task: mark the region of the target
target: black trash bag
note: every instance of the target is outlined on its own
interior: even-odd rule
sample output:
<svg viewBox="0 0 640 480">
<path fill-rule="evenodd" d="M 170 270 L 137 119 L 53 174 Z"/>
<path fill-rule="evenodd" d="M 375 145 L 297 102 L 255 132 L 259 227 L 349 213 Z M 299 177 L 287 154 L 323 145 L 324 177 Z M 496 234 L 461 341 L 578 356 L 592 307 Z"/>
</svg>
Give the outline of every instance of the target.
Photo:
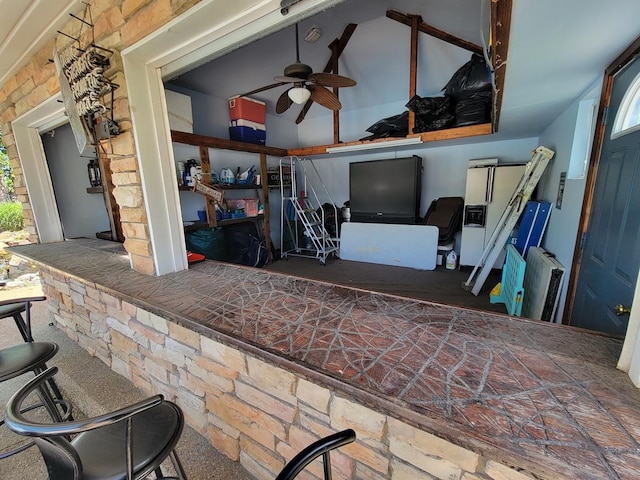
<svg viewBox="0 0 640 480">
<path fill-rule="evenodd" d="M 204 255 L 208 259 L 225 261 L 227 258 L 227 252 L 224 233 L 222 228 L 218 227 L 212 227 L 208 228 L 204 228 L 193 231 L 187 232 L 185 236 L 187 250 Z"/>
<path fill-rule="evenodd" d="M 484 57 L 478 54 L 473 54 L 470 61 L 465 64 L 456 71 L 443 89 L 446 95 L 451 96 L 456 102 L 475 93 L 482 91 L 491 90 L 492 87 L 490 77 L 490 73 L 486 63 Z"/>
<path fill-rule="evenodd" d="M 258 230 L 254 222 L 242 222 L 242 223 L 231 225 L 225 227 L 225 235 L 227 251 L 227 260 L 232 263 L 256 267 L 263 267 L 269 262 L 269 253 L 267 249 L 265 240 L 259 235 Z"/>
<path fill-rule="evenodd" d="M 422 97 L 415 95 L 405 106 L 415 113 L 415 117 L 413 133 L 417 133 L 441 129 L 448 127 L 453 123 L 455 118 L 452 109 L 451 98 L 447 96 L 437 97 Z"/>
<path fill-rule="evenodd" d="M 490 122 L 491 116 L 491 109 L 492 91 L 486 91 L 484 92 L 478 92 L 458 102 L 455 107 L 455 126 L 463 126 L 472 125 Z"/>
<path fill-rule="evenodd" d="M 365 130 L 373 135 L 360 139 L 363 140 L 371 140 L 379 138 L 396 137 L 406 137 L 408 134 L 408 112 L 404 112 L 400 114 L 380 120 Z"/>
</svg>

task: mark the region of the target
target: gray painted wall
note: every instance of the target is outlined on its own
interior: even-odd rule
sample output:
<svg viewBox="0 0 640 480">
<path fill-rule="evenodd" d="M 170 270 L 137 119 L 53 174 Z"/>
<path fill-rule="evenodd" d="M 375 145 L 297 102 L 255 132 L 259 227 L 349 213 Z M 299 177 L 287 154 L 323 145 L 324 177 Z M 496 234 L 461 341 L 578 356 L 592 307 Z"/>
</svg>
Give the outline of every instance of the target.
<svg viewBox="0 0 640 480">
<path fill-rule="evenodd" d="M 545 130 L 540 137 L 541 144 L 555 151 L 555 155 L 539 184 L 539 199 L 552 202 L 553 208 L 542 245 L 546 250 L 556 255 L 556 259 L 566 267 L 566 272 L 558 310 L 557 319 L 561 321 L 567 294 L 568 278 L 572 264 L 581 211 L 584 197 L 586 182 L 585 178 L 566 180 L 561 208 L 557 208 L 556 203 L 561 172 L 569 171 L 574 138 L 579 138 L 590 144 L 593 136 L 593 125 L 588 132 L 576 131 L 579 104 L 583 99 L 591 97 L 595 88 L 599 96 L 601 80 L 592 86 L 566 110 L 558 117 L 556 121 Z"/>
<path fill-rule="evenodd" d="M 95 238 L 96 232 L 111 230 L 102 194 L 88 194 L 86 190 L 90 185 L 87 172 L 87 165 L 90 159 L 81 157 L 76 146 L 72 130 L 69 123 L 55 129 L 53 137 L 48 133 L 42 135 L 43 146 L 50 172 L 63 231 L 65 238 L 73 238 L 84 237 Z"/>
</svg>

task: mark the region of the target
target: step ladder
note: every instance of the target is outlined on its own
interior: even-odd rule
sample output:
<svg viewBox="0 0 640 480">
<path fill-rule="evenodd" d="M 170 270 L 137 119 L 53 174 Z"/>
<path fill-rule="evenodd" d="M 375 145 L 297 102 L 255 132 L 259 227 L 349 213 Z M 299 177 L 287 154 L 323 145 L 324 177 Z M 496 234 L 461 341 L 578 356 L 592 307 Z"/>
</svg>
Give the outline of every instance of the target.
<svg viewBox="0 0 640 480">
<path fill-rule="evenodd" d="M 296 256 L 317 258 L 324 266 L 329 255 L 338 255 L 339 248 L 338 227 L 338 211 L 312 160 L 295 157 L 283 157 L 280 162 L 281 196 L 282 200 L 281 219 L 281 257 Z M 336 235 L 332 236 L 327 229 L 327 216 L 313 183 L 322 187 L 324 196 L 333 207 Z M 291 180 L 290 185 L 283 183 L 289 171 Z"/>
<path fill-rule="evenodd" d="M 482 288 L 494 264 L 504 247 L 523 211 L 531 194 L 537 185 L 549 162 L 554 154 L 553 150 L 540 146 L 533 151 L 532 156 L 526 167 L 525 172 L 497 225 L 478 262 L 471 273 L 467 281 L 463 283 L 463 289 L 470 290 L 476 297 Z"/>
</svg>

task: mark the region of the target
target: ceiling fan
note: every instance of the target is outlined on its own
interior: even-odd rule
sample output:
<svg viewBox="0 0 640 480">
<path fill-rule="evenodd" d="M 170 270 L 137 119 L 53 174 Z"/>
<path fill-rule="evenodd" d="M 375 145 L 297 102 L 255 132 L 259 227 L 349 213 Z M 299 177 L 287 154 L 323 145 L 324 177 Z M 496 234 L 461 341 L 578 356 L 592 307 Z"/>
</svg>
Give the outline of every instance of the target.
<svg viewBox="0 0 640 480">
<path fill-rule="evenodd" d="M 347 77 L 331 73 L 321 72 L 314 73 L 309 65 L 301 63 L 299 54 L 298 25 L 295 23 L 296 55 L 296 62 L 284 68 L 283 75 L 274 77 L 275 83 L 249 92 L 243 95 L 248 95 L 287 84 L 293 85 L 281 94 L 276 103 L 276 113 L 280 114 L 286 112 L 294 103 L 303 104 L 309 100 L 313 101 L 331 110 L 340 110 L 342 106 L 337 96 L 327 87 L 334 88 L 348 87 L 356 85 L 355 81 Z"/>
</svg>

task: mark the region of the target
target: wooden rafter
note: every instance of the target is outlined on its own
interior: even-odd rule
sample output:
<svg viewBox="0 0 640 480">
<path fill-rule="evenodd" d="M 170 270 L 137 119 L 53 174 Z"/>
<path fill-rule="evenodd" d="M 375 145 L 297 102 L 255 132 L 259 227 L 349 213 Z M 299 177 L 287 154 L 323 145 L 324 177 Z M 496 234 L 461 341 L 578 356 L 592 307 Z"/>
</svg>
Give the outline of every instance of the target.
<svg viewBox="0 0 640 480">
<path fill-rule="evenodd" d="M 325 73 L 337 73 L 338 60 L 345 48 L 357 26 L 356 24 L 350 23 L 345 28 L 340 38 L 335 40 L 328 45 L 332 53 L 330 58 L 322 71 Z M 313 102 L 312 100 L 307 100 L 296 120 L 296 124 L 299 124 L 305 117 Z M 339 142 L 338 138 L 334 139 L 335 143 Z M 334 114 L 334 121 L 336 117 Z"/>
<path fill-rule="evenodd" d="M 113 241 L 124 242 L 125 238 L 123 233 L 120 215 L 120 210 L 116 200 L 113 194 L 114 186 L 112 179 L 112 173 L 110 165 L 111 160 L 107 152 L 106 141 L 100 141 L 97 146 L 96 152 L 98 159 L 98 163 L 102 180 L 104 201 L 110 225 L 110 231 L 108 235 L 111 238 L 99 237 L 109 239 Z"/>
<path fill-rule="evenodd" d="M 409 99 L 413 98 L 417 92 L 417 73 L 418 51 L 418 33 L 422 32 L 457 46 L 471 51 L 475 53 L 482 53 L 482 47 L 449 34 L 425 23 L 420 15 L 408 14 L 403 14 L 394 10 L 388 10 L 385 15 L 391 19 L 411 27 L 410 54 L 409 91 Z M 410 110 L 408 113 L 408 134 L 412 134 L 415 126 L 415 112 Z"/>
<path fill-rule="evenodd" d="M 510 31 L 512 4 L 512 0 L 492 0 L 491 7 L 491 19 L 492 43 L 491 48 L 492 66 L 494 74 L 494 82 L 495 86 L 492 111 L 493 131 L 497 132 L 499 123 L 499 119 L 505 81 Z"/>
<path fill-rule="evenodd" d="M 419 31 L 444 41 L 475 53 L 482 54 L 483 50 L 481 46 L 467 41 L 436 28 L 420 21 L 417 27 Z M 389 10 L 385 13 L 388 18 L 392 19 L 411 27 L 413 15 L 406 15 L 394 10 Z M 493 0 L 494 2 L 499 0 Z"/>
<path fill-rule="evenodd" d="M 409 99 L 413 98 L 417 92 L 417 71 L 418 49 L 418 40 L 419 26 L 422 22 L 422 18 L 418 15 L 410 15 L 411 20 L 410 61 L 409 90 Z M 415 124 L 415 113 L 411 109 L 408 114 L 408 132 L 409 134 L 413 133 Z"/>
<path fill-rule="evenodd" d="M 495 87 L 492 110 L 492 122 L 494 133 L 498 130 L 499 119 L 505 81 L 507 59 L 510 30 L 512 6 L 512 0 L 491 0 L 491 24 L 492 38 L 491 53 Z M 421 21 L 418 25 L 419 31 L 457 46 L 478 54 L 483 54 L 483 47 L 449 34 Z M 388 10 L 386 16 L 408 26 L 412 26 L 412 15 L 403 14 L 394 10 Z M 411 68 L 416 68 L 412 58 Z M 410 93 L 410 98 L 414 95 Z"/>
</svg>

